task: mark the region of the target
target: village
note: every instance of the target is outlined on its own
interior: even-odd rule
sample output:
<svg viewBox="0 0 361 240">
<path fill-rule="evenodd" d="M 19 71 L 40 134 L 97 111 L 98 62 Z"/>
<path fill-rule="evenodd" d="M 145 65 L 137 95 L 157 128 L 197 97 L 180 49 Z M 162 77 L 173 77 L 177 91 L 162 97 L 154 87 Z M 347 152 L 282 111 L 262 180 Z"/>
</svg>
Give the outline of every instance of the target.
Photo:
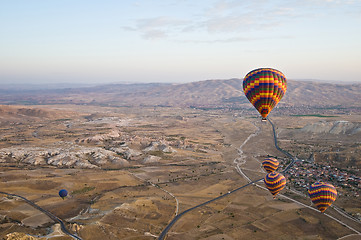
<svg viewBox="0 0 361 240">
<path fill-rule="evenodd" d="M 285 174 L 286 177 L 291 184 L 291 186 L 297 190 L 306 194 L 308 189 L 310 185 L 316 182 L 324 182 L 329 183 L 335 186 L 338 192 L 338 197 L 342 196 L 352 198 L 358 198 L 361 193 L 361 177 L 355 173 L 358 169 L 347 170 L 349 169 L 342 169 L 328 165 L 324 165 L 315 163 L 314 161 L 297 159 L 294 166 Z M 356 217 L 361 220 L 361 214 L 356 214 Z"/>
</svg>

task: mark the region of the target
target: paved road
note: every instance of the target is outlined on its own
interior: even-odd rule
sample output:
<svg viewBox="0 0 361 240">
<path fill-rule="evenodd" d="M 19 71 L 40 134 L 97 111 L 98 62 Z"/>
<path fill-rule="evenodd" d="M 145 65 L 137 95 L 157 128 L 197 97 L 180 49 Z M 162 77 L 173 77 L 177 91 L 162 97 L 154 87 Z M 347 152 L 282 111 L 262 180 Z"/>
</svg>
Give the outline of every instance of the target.
<svg viewBox="0 0 361 240">
<path fill-rule="evenodd" d="M 296 159 L 288 152 L 282 149 L 278 146 L 277 133 L 276 135 L 275 127 L 273 123 L 270 119 L 267 118 L 271 125 L 273 130 L 274 139 L 274 143 L 277 150 L 281 151 L 283 153 L 291 159 L 292 159 L 291 163 L 281 172 L 283 173 L 287 172 L 294 164 Z"/>
<path fill-rule="evenodd" d="M 158 238 L 159 240 L 163 240 L 168 232 L 175 223 L 185 214 L 197 208 L 201 207 L 225 197 L 237 191 L 262 180 L 264 179 L 262 178 L 252 181 L 247 184 L 237 188 L 225 194 L 210 200 L 198 205 L 188 209 L 182 212 L 173 218 L 173 219 L 166 227 L 159 236 Z M 295 159 L 292 155 L 278 146 L 277 136 L 275 130 L 274 124 L 272 123 L 270 119 L 268 119 L 271 124 L 272 128 L 273 128 L 274 142 L 276 148 L 287 156 L 292 160 L 291 163 L 281 172 L 284 173 L 286 172 L 294 165 Z"/>
<path fill-rule="evenodd" d="M 59 223 L 61 226 L 62 231 L 66 234 L 74 238 L 75 239 L 82 240 L 81 238 L 71 233 L 67 230 L 63 221 L 59 218 L 50 212 L 42 208 L 38 205 L 22 196 L 14 194 L 4 192 L 0 191 L 0 194 L 4 194 L 10 196 L 19 198 L 23 200 L 30 205 L 35 208 L 42 212 L 48 216 L 54 221 Z"/>
</svg>

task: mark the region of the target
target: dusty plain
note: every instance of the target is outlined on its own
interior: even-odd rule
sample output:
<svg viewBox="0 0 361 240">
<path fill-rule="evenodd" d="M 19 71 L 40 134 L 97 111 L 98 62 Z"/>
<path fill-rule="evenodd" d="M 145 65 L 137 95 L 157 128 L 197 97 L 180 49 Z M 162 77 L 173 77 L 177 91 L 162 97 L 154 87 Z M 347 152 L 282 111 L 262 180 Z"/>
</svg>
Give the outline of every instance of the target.
<svg viewBox="0 0 361 240">
<path fill-rule="evenodd" d="M 241 116 L 235 112 L 209 111 L 164 107 L 142 108 L 137 109 L 85 106 L 50 106 L 3 106 L 1 125 L 1 191 L 21 195 L 65 220 L 69 229 L 84 239 L 155 239 L 175 215 L 189 208 L 223 194 L 247 183 L 234 167 L 238 164 L 244 173 L 253 180 L 264 177 L 265 173 L 261 168 L 261 162 L 267 155 L 276 156 L 285 164 L 289 161 L 274 146 L 271 126 L 260 122 L 259 118 Z M 166 239 L 335 239 L 353 233 L 349 229 L 317 212 L 280 197 L 274 200 L 269 192 L 254 186 L 250 186 L 213 203 L 188 213 L 175 224 Z M 24 233 L 36 237 L 46 236 L 50 239 L 72 239 L 65 235 L 60 238 L 61 232 L 54 236 L 53 230 L 56 226 L 50 218 L 19 199 L 1 195 L 0 212 L 2 217 L 0 234 L 3 239 L 11 239 L 12 234 Z M 294 145 L 315 145 L 300 131 L 304 126 L 320 121 L 319 117 L 282 117 L 271 118 L 276 124 L 280 139 L 280 146 L 301 157 L 310 157 Z M 81 156 L 91 164 L 79 164 L 71 158 L 82 153 L 81 148 L 105 149 L 112 153 L 113 158 L 107 155 L 97 158 L 90 152 Z M 33 155 L 21 152 L 18 147 L 30 151 L 37 148 L 40 152 L 56 148 L 60 152 L 70 152 L 65 158 L 58 161 L 50 161 L 54 154 Z M 360 200 L 356 197 L 340 197 L 334 204 L 360 213 Z M 356 122 L 360 116 L 336 116 L 329 119 L 333 121 L 345 120 Z M 71 195 L 63 200 L 57 194 L 64 187 Z M 359 151 L 351 142 L 342 141 L 342 147 Z M 361 224 L 349 222 L 353 227 L 361 231 Z M 310 201 L 305 197 L 296 197 L 310 206 Z M 312 139 L 322 145 L 323 141 L 314 134 Z M 244 144 L 250 134 L 255 134 Z M 242 158 L 239 151 L 242 144 Z M 117 157 L 125 161 L 115 161 Z M 342 217 L 330 211 L 336 217 Z M 284 190 L 285 195 L 290 190 Z"/>
</svg>

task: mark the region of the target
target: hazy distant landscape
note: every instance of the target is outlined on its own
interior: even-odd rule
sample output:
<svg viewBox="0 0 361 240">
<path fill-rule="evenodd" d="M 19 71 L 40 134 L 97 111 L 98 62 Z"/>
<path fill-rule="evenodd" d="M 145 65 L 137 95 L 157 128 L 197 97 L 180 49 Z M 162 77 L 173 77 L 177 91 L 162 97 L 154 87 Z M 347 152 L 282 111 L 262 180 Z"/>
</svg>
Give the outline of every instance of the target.
<svg viewBox="0 0 361 240">
<path fill-rule="evenodd" d="M 155 239 L 175 215 L 191 207 L 221 195 L 247 183 L 246 179 L 238 172 L 238 168 L 252 180 L 264 177 L 265 173 L 261 166 L 262 160 L 269 155 L 278 157 L 283 168 L 290 160 L 275 148 L 270 123 L 261 123 L 256 111 L 244 96 L 240 79 L 202 81 L 183 84 L 124 84 L 102 85 L 93 87 L 29 90 L 0 89 L 0 187 L 1 191 L 23 196 L 64 220 L 68 229 L 83 239 Z M 335 185 L 339 195 L 334 205 L 352 217 L 346 217 L 331 207 L 326 212 L 357 231 L 361 231 L 361 203 L 360 199 L 361 173 L 361 117 L 361 84 L 339 84 L 293 81 L 289 81 L 287 94 L 269 116 L 275 124 L 280 146 L 300 159 L 286 176 L 288 183 L 282 194 L 296 201 L 292 201 L 281 196 L 274 200 L 269 192 L 255 186 L 250 186 L 213 203 L 187 213 L 172 227 L 166 239 L 261 239 L 274 238 L 291 239 L 335 239 L 355 233 L 348 228 L 326 216 L 297 203 L 311 205 L 307 193 L 308 185 L 317 180 L 324 180 Z M 0 236 L 5 239 L 25 239 L 31 235 L 35 239 L 69 239 L 50 218 L 17 198 L 0 195 Z M 63 200 L 57 194 L 61 188 L 68 189 L 70 196 Z"/>
<path fill-rule="evenodd" d="M 241 109 L 243 110 L 252 109 L 247 99 L 243 94 L 242 83 L 242 79 L 232 79 L 228 80 L 213 80 L 194 82 L 182 84 L 153 83 L 137 84 L 114 84 L 80 88 L 70 85 L 66 88 L 14 89 L 16 88 L 4 89 L 0 89 L 0 104 L 6 104 L 44 105 L 49 104 L 67 104 L 126 107 L 130 106 L 191 107 L 210 109 L 224 108 L 237 110 Z M 328 112 L 341 113 L 345 113 L 345 111 L 351 111 L 360 112 L 361 102 L 356 100 L 361 98 L 361 84 L 339 84 L 289 80 L 287 93 L 280 103 L 279 110 L 274 114 L 304 114 Z"/>
</svg>

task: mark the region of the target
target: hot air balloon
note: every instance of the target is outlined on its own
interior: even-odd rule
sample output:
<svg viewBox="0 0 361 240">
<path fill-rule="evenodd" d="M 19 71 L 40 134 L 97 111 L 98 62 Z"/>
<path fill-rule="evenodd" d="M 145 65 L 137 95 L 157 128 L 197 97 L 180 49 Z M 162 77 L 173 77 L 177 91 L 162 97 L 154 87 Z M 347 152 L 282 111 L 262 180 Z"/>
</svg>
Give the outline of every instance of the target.
<svg viewBox="0 0 361 240">
<path fill-rule="evenodd" d="M 274 197 L 284 188 L 286 184 L 286 180 L 284 176 L 281 174 L 277 172 L 274 172 L 267 174 L 265 178 L 264 177 L 264 182 L 268 190 L 272 193 Z"/>
<path fill-rule="evenodd" d="M 263 168 L 269 173 L 276 171 L 279 165 L 279 164 L 278 160 L 272 157 L 268 157 L 270 158 L 266 158 L 262 163 Z"/>
<path fill-rule="evenodd" d="M 63 189 L 59 191 L 59 195 L 64 201 L 64 199 L 68 194 L 67 190 Z"/>
<path fill-rule="evenodd" d="M 335 201 L 337 196 L 337 192 L 334 186 L 333 185 L 321 182 L 319 182 L 312 184 L 309 188 L 308 193 L 312 201 L 316 206 L 322 213 Z"/>
<path fill-rule="evenodd" d="M 262 117 L 262 121 L 266 121 L 266 117 L 271 111 L 279 102 L 286 92 L 287 88 L 287 83 L 286 78 L 283 73 L 277 70 L 270 68 L 260 68 L 252 71 L 247 74 L 244 79 L 243 84 L 243 89 L 246 96 L 253 106 L 258 110 Z"/>
</svg>

